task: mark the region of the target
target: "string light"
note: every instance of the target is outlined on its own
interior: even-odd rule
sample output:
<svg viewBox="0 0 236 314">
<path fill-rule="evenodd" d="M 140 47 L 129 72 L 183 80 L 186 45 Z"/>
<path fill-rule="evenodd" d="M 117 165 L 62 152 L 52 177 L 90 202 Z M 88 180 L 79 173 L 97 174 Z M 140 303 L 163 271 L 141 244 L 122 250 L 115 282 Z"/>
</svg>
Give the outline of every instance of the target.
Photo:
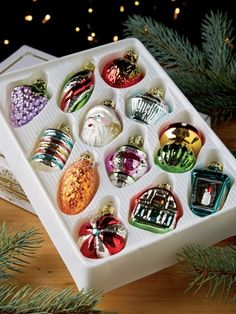
<svg viewBox="0 0 236 314">
<path fill-rule="evenodd" d="M 6 39 L 2 42 L 6 45 L 9 45 L 10 41 L 7 39 Z"/>
<path fill-rule="evenodd" d="M 43 24 L 46 24 L 51 18 L 52 17 L 48 14 L 46 15 L 45 15 L 44 19 L 42 21 Z"/>
<path fill-rule="evenodd" d="M 93 41 L 94 38 L 90 35 L 87 37 L 88 42 L 89 41 Z"/>
<path fill-rule="evenodd" d="M 28 21 L 29 22 L 33 20 L 33 16 L 31 15 L 26 15 L 25 17 L 25 21 Z"/>
<path fill-rule="evenodd" d="M 178 16 L 178 15 L 180 12 L 180 8 L 176 7 L 178 8 L 175 8 L 173 19 L 176 20 Z"/>
<path fill-rule="evenodd" d="M 94 41 L 95 37 L 96 34 L 94 32 L 90 32 L 92 33 L 87 37 L 87 40 L 91 42 Z"/>
<path fill-rule="evenodd" d="M 93 6 L 94 2 L 93 0 L 88 0 L 84 16 L 83 27 L 75 24 L 71 23 L 70 28 L 72 32 L 77 33 L 85 39 L 85 41 L 90 42 L 96 43 L 98 42 L 102 44 L 101 37 L 97 38 L 98 34 L 92 33 L 93 26 L 98 20 L 97 14 L 98 8 L 97 9 Z M 37 14 L 29 11 L 22 15 L 21 20 L 26 24 L 31 22 L 36 27 L 38 27 L 36 20 L 40 19 L 40 24 L 44 24 L 46 29 L 46 24 L 49 28 L 52 17 L 54 23 L 60 20 L 57 14 L 63 14 L 65 13 L 60 13 L 56 10 L 54 14 L 51 10 L 50 12 L 52 15 L 44 13 L 48 11 L 43 11 L 42 15 Z M 153 10 L 153 7 L 144 1 L 138 0 L 131 0 L 132 8 L 126 5 L 127 1 L 121 0 L 117 8 L 118 13 L 117 18 L 121 13 L 125 18 L 125 15 L 131 14 L 131 11 L 142 11 L 141 6 L 149 6 L 150 10 Z M 172 22 L 178 18 L 179 18 L 180 10 L 184 10 L 176 3 L 181 3 L 182 7 L 187 0 L 167 0 L 165 4 L 169 7 L 172 6 Z M 32 0 L 27 1 L 32 4 L 30 6 L 38 6 L 42 4 L 44 9 L 46 10 L 47 5 L 43 5 L 44 1 Z M 119 40 L 118 36 L 112 32 L 110 35 L 103 33 L 103 37 L 109 36 L 111 40 L 115 41 Z M 228 46 L 230 46 L 233 44 L 227 38 L 224 43 Z M 2 38 L 1 43 L 3 45 L 9 45 L 9 41 L 4 41 Z M 143 30 L 148 34 L 149 31 L 146 25 Z M 58 25 L 58 27 L 62 28 L 62 25 Z M 87 34 L 85 33 L 85 29 L 87 29 Z M 5 36 L 10 37 L 7 33 Z M 98 29 L 101 25 L 97 25 Z M 61 47 L 57 49 L 65 49 Z M 115 33 L 119 34 L 116 30 Z M 10 46 L 13 44 L 10 42 Z M 89 13 L 91 16 L 88 17 Z M 115 9 L 115 6 L 112 8 Z M 21 35 L 19 32 L 19 36 Z M 34 36 L 32 33 L 32 37 Z M 95 19 L 95 21 L 92 20 Z M 70 21 L 67 22 L 70 23 Z"/>
</svg>

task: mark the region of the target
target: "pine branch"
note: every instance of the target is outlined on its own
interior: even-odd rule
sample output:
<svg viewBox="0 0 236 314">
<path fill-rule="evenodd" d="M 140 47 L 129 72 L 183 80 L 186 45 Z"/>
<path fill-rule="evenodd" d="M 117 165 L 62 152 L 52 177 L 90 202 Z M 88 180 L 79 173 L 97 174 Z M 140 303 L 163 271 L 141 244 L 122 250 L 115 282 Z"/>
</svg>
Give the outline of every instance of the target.
<svg viewBox="0 0 236 314">
<path fill-rule="evenodd" d="M 42 289 L 37 288 L 35 289 L 30 286 L 25 286 L 19 289 L 16 285 L 9 285 L 5 284 L 5 285 L 0 286 L 0 312 L 7 313 L 22 314 L 35 313 L 33 314 L 41 313 L 67 313 L 90 314 L 102 314 L 109 313 L 95 308 L 102 299 L 100 293 L 94 289 L 82 290 L 80 292 L 73 294 L 72 289 L 68 288 L 58 291 L 54 291 L 46 288 Z"/>
<path fill-rule="evenodd" d="M 235 59 L 232 53 L 232 45 L 234 41 L 233 28 L 233 24 L 232 20 L 228 19 L 227 15 L 221 12 L 217 11 L 216 13 L 210 12 L 210 14 L 206 16 L 202 23 L 202 44 L 204 56 L 207 62 L 207 66 L 218 76 L 221 72 L 227 72 L 232 62 L 235 62 Z M 212 37 L 215 40 L 211 40 Z"/>
<path fill-rule="evenodd" d="M 40 246 L 42 239 L 39 237 L 40 233 L 33 227 L 26 230 L 20 230 L 15 233 L 14 226 L 7 228 L 4 222 L 0 228 L 0 280 L 1 280 L 13 277 L 12 272 L 22 272 L 21 268 L 28 264 L 27 258 L 33 258 L 36 251 Z"/>
<path fill-rule="evenodd" d="M 135 15 L 128 17 L 127 21 L 123 23 L 124 27 L 123 32 L 125 36 L 134 36 L 138 38 L 147 48 L 151 53 L 163 67 L 168 67 L 172 68 L 178 67 L 179 70 L 188 71 L 190 70 L 198 73 L 198 69 L 202 69 L 204 66 L 204 59 L 202 54 L 196 46 L 191 45 L 188 39 L 186 39 L 178 35 L 176 31 L 168 28 L 164 25 L 155 21 L 149 17 L 145 17 L 138 15 Z"/>
<path fill-rule="evenodd" d="M 233 289 L 236 285 L 236 246 L 229 246 L 223 247 L 215 246 L 208 248 L 202 247 L 199 245 L 192 245 L 184 248 L 183 253 L 178 255 L 180 262 L 186 272 L 190 273 L 194 278 L 187 289 L 186 292 L 193 288 L 195 295 L 203 286 L 208 285 L 209 289 L 206 298 L 213 300 L 219 295 L 219 303 L 223 301 L 227 302 Z M 236 291 L 231 301 L 236 302 Z"/>
<path fill-rule="evenodd" d="M 233 44 L 234 39 L 232 22 L 227 15 L 219 12 L 214 13 L 211 11 L 209 15 L 206 15 L 202 23 L 202 51 L 197 47 L 191 44 L 188 40 L 183 37 L 179 36 L 177 32 L 150 18 L 136 15 L 130 16 L 124 24 L 124 35 L 138 38 L 142 42 L 180 88 L 196 109 L 211 116 L 213 124 L 218 121 L 230 118 L 236 111 L 236 60 L 235 47 Z"/>
</svg>

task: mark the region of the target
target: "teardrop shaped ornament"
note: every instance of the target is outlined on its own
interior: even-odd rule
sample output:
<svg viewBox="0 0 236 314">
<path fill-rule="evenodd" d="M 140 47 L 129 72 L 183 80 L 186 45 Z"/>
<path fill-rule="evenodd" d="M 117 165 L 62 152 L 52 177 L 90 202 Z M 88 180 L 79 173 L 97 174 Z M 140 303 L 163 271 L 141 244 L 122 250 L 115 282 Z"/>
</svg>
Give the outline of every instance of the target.
<svg viewBox="0 0 236 314">
<path fill-rule="evenodd" d="M 61 211 L 66 214 L 71 215 L 79 214 L 81 212 L 87 207 L 94 197 L 98 187 L 99 181 L 99 177 L 98 172 L 94 164 L 93 156 L 89 153 L 85 153 L 80 156 L 79 160 L 72 164 L 64 173 L 60 181 L 58 192 L 58 205 Z"/>
<path fill-rule="evenodd" d="M 182 215 L 182 208 L 180 204 L 177 200 L 174 194 L 172 193 L 168 184 L 162 184 L 152 188 L 150 188 L 141 193 L 137 196 L 133 200 L 130 207 L 131 211 L 129 222 L 136 227 L 156 233 L 165 233 L 175 229 L 176 226 L 179 219 Z"/>
<path fill-rule="evenodd" d="M 101 209 L 100 214 L 96 217 L 91 219 L 83 224 L 80 228 L 78 235 L 79 235 L 77 242 L 81 252 L 85 257 L 95 259 L 103 258 L 112 255 L 116 254 L 122 250 L 125 246 L 127 240 L 128 232 L 126 228 L 123 224 L 119 219 L 115 217 L 113 207 L 108 204 Z"/>
<path fill-rule="evenodd" d="M 94 66 L 92 63 L 88 63 L 78 72 L 68 79 L 65 83 L 61 93 L 60 103 L 60 107 L 63 112 L 71 113 L 77 111 L 83 107 L 87 102 L 91 96 L 93 91 L 95 82 L 94 73 Z"/>
</svg>

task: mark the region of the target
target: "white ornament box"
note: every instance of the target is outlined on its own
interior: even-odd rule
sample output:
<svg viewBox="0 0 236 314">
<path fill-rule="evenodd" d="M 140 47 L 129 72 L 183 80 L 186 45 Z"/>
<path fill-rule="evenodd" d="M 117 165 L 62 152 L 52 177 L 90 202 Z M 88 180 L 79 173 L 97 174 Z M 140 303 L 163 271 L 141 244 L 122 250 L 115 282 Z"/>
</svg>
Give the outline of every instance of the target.
<svg viewBox="0 0 236 314">
<path fill-rule="evenodd" d="M 235 160 L 233 156 L 158 63 L 139 40 L 130 38 L 70 55 L 8 74 L 0 76 L 0 122 L 1 130 L 0 145 L 12 169 L 75 281 L 79 289 L 92 287 L 108 291 L 158 271 L 177 262 L 176 255 L 184 246 L 193 243 L 210 245 L 235 234 L 236 205 L 235 207 L 236 191 L 235 183 L 236 173 Z M 192 125 L 204 135 L 204 144 L 197 157 L 196 166 L 206 166 L 211 161 L 217 159 L 224 165 L 224 172 L 232 177 L 232 185 L 222 210 L 203 218 L 196 215 L 189 209 L 190 187 L 190 171 L 182 173 L 173 173 L 162 170 L 154 162 L 154 156 L 160 145 L 158 136 L 161 129 L 174 122 L 184 122 Z M 148 188 L 155 186 L 160 183 L 170 183 L 173 192 L 181 202 L 183 213 L 174 230 L 160 234 L 138 228 L 129 223 L 130 202 L 138 194 Z M 81 252 L 78 245 L 78 231 L 81 225 L 95 215 L 102 206 L 112 201 L 116 209 L 117 218 L 123 223 L 128 233 L 127 240 L 123 249 L 116 254 L 97 259 L 86 258 Z M 70 215 L 63 213 L 58 206 L 58 190 L 62 174 L 85 152 L 90 152 L 94 158 L 99 177 L 99 184 L 96 193 L 85 209 L 78 214 Z M 105 164 L 107 155 L 121 146 L 127 144 L 129 137 L 136 134 L 141 135 L 144 139 L 144 150 L 148 155 L 149 171 L 128 187 L 118 188 L 110 183 Z M 41 131 L 66 121 L 71 127 L 74 140 L 74 146 L 63 169 L 56 172 L 45 172 L 32 167 L 32 152 Z M 92 147 L 84 143 L 80 137 L 82 121 L 88 110 L 106 99 L 111 99 L 116 105 L 115 109 L 122 123 L 122 131 L 112 142 L 102 147 Z M 30 82 L 41 77 L 46 80 L 51 97 L 47 105 L 33 120 L 21 127 L 13 128 L 9 120 L 10 94 L 13 87 Z M 59 108 L 60 93 L 66 77 L 70 76 L 88 62 L 92 62 L 94 66 L 95 84 L 93 92 L 87 103 L 78 112 L 66 113 Z M 129 119 L 125 113 L 126 102 L 128 98 L 140 92 L 146 91 L 156 86 L 161 87 L 164 91 L 164 101 L 170 105 L 171 111 L 163 117 L 154 125 L 141 124 Z M 139 83 L 127 88 L 114 88 L 108 85 L 101 76 L 101 70 L 106 62 L 122 56 L 128 50 L 135 50 L 138 54 L 138 65 L 144 70 L 145 76 Z"/>
<path fill-rule="evenodd" d="M 0 147 L 0 197 L 26 210 L 35 214 L 35 212 L 27 197 L 24 192 L 10 167 L 5 158 Z M 6 59 L 0 63 L 0 75 L 4 74 L 34 65 L 43 63 L 54 58 L 52 55 L 46 53 L 34 48 L 27 45 L 23 45 Z M 1 132 L 0 136 L 4 136 Z"/>
</svg>

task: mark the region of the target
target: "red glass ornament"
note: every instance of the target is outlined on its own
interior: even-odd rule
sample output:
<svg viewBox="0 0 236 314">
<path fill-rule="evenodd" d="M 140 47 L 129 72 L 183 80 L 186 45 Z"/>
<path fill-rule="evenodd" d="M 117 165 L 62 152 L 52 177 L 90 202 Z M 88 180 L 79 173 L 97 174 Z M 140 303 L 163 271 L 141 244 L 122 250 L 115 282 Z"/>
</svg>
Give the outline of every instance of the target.
<svg viewBox="0 0 236 314">
<path fill-rule="evenodd" d="M 143 79 L 144 75 L 143 71 L 138 67 L 137 62 L 137 53 L 132 50 L 128 50 L 124 55 L 124 57 L 114 59 L 105 64 L 102 71 L 101 75 L 105 82 L 109 85 L 116 88 L 126 88 L 136 84 Z"/>
<path fill-rule="evenodd" d="M 86 257 L 94 259 L 97 259 L 113 255 L 121 251 L 124 247 L 126 242 L 127 236 L 127 230 L 123 224 L 115 217 L 113 215 L 110 208 L 114 209 L 108 205 L 103 207 L 101 215 L 95 218 L 92 218 L 89 222 L 85 222 L 81 227 L 79 231 L 79 235 L 78 244 L 80 248 L 81 253 Z"/>
</svg>

